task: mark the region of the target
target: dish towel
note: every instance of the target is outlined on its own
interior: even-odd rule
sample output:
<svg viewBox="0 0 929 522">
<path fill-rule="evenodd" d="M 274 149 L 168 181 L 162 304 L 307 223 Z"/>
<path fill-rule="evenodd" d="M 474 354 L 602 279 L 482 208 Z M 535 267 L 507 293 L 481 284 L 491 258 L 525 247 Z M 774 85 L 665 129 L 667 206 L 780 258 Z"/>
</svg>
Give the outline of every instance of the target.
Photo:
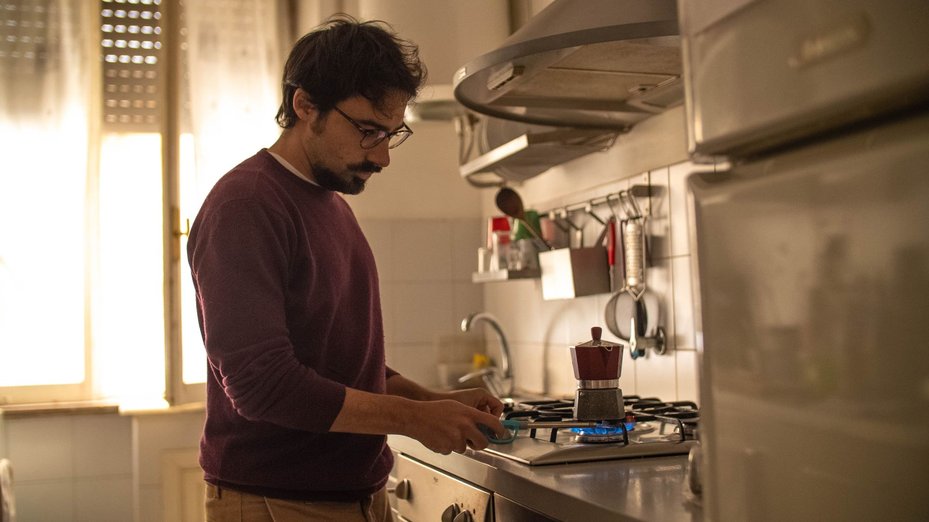
<svg viewBox="0 0 929 522">
<path fill-rule="evenodd" d="M 12 474 L 13 476 L 12 465 L 8 459 L 0 459 L 0 522 L 16 522 L 15 503 L 12 486 Z"/>
</svg>

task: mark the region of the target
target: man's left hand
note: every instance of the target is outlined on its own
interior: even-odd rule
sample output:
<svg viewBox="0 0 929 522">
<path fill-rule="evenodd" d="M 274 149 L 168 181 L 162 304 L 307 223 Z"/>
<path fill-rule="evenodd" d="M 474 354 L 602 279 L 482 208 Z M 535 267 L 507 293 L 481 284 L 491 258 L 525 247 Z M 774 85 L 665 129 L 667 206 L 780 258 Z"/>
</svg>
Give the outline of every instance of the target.
<svg viewBox="0 0 929 522">
<path fill-rule="evenodd" d="M 471 388 L 467 389 L 450 391 L 443 394 L 445 398 L 450 399 L 497 416 L 501 415 L 505 407 L 502 402 L 486 390 L 481 388 Z"/>
</svg>

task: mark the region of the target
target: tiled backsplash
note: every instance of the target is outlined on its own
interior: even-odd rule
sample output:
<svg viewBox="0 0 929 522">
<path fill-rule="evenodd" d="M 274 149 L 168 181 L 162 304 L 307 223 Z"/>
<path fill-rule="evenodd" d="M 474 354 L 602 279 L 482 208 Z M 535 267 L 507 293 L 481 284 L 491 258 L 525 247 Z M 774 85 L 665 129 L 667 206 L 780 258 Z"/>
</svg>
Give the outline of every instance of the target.
<svg viewBox="0 0 929 522">
<path fill-rule="evenodd" d="M 488 311 L 497 317 L 510 343 L 517 388 L 530 392 L 572 396 L 576 384 L 567 347 L 590 338 L 590 326 L 604 326 L 604 338 L 617 341 L 605 328 L 604 311 L 610 293 L 567 300 L 542 301 L 539 279 L 477 284 L 470 281 L 477 264 L 476 248 L 484 242 L 481 219 L 421 220 L 362 219 L 362 224 L 378 261 L 384 313 L 388 363 L 412 379 L 430 386 L 438 385 L 437 363 L 442 359 L 437 347 L 441 337 L 456 335 L 461 319 L 469 312 Z M 624 393 L 657 396 L 667 399 L 697 400 L 696 362 L 687 221 L 685 177 L 692 171 L 708 167 L 682 163 L 604 184 L 575 196 L 580 201 L 617 192 L 636 184 L 651 184 L 653 197 L 642 203 L 649 212 L 650 262 L 647 271 L 647 286 L 660 297 L 662 323 L 670 351 L 661 357 L 652 353 L 633 361 L 626 352 L 621 383 Z M 499 346 L 493 335 L 487 335 L 488 354 L 498 359 Z M 599 224 L 591 220 L 586 237 L 597 237 Z"/>
<path fill-rule="evenodd" d="M 651 184 L 653 197 L 640 203 L 647 208 L 650 254 L 646 275 L 648 288 L 660 297 L 661 325 L 665 330 L 669 352 L 665 355 L 649 354 L 633 361 L 626 350 L 620 383 L 624 393 L 682 400 L 697 400 L 696 361 L 687 220 L 685 179 L 688 174 L 698 168 L 706 170 L 706 166 L 696 167 L 688 162 L 654 170 L 629 178 L 607 183 L 591 190 L 565 197 L 569 203 L 583 201 L 623 190 L 638 184 Z M 516 386 L 524 390 L 555 395 L 572 395 L 576 387 L 568 347 L 589 339 L 591 326 L 603 327 L 605 339 L 619 341 L 605 329 L 604 312 L 610 293 L 568 300 L 542 301 L 539 280 L 528 280 L 490 284 L 485 286 L 485 308 L 497 316 L 507 333 L 514 352 Z M 590 219 L 584 236 L 595 237 L 602 225 Z"/>
<path fill-rule="evenodd" d="M 428 386 L 436 386 L 438 382 L 437 364 L 442 360 L 438 348 L 442 339 L 460 335 L 459 325 L 466 314 L 483 310 L 483 290 L 471 282 L 471 274 L 477 263 L 476 249 L 482 240 L 481 221 L 475 217 L 443 220 L 381 219 L 360 219 L 361 223 L 376 258 L 379 274 L 388 364 L 413 380 Z"/>
</svg>

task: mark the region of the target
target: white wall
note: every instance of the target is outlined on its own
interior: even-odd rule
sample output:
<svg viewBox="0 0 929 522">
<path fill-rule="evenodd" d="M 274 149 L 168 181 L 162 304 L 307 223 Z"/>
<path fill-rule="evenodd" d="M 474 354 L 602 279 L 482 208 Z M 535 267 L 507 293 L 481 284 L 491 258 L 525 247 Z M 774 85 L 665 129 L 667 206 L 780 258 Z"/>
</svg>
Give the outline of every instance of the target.
<svg viewBox="0 0 929 522">
<path fill-rule="evenodd" d="M 103 415 L 57 415 L 5 419 L 0 437 L 5 440 L 6 452 L 4 456 L 12 462 L 18 521 L 109 521 L 132 520 L 133 479 L 132 475 L 131 424 L 128 418 L 107 414 Z"/>
<path fill-rule="evenodd" d="M 465 314 L 482 310 L 483 289 L 469 282 L 476 259 L 475 247 L 481 240 L 481 192 L 470 187 L 458 173 L 458 138 L 452 121 L 420 121 L 411 123 L 415 135 L 391 153 L 391 166 L 373 177 L 363 195 L 347 198 L 359 219 L 377 259 L 382 296 L 388 364 L 410 378 L 428 386 L 439 386 L 438 364 L 449 359 L 451 351 L 462 346 L 458 325 Z M 508 3 L 495 0 L 464 2 L 449 0 L 363 0 L 343 3 L 348 12 L 361 18 L 387 20 L 400 36 L 417 43 L 430 75 L 421 97 L 428 100 L 437 89 L 449 89 L 455 69 L 501 43 L 509 33 Z M 473 340 L 477 335 L 464 336 Z"/>
<path fill-rule="evenodd" d="M 587 156 L 554 168 L 516 187 L 527 207 L 544 211 L 614 193 L 637 184 L 651 184 L 659 195 L 642 202 L 647 208 L 653 263 L 647 270 L 647 286 L 660 296 L 662 324 L 669 338 L 669 354 L 661 356 L 653 354 L 634 360 L 625 353 L 621 387 L 626 395 L 657 396 L 666 400 L 697 400 L 696 359 L 691 298 L 690 255 L 687 228 L 685 177 L 694 169 L 710 169 L 714 167 L 691 165 L 687 160 L 683 110 L 679 107 L 639 124 L 629 133 L 621 136 L 609 151 Z M 484 308 L 497 316 L 508 336 L 513 353 L 517 387 L 530 392 L 572 396 L 576 385 L 567 347 L 589 339 L 591 326 L 603 326 L 604 338 L 617 341 L 604 327 L 604 309 L 610 293 L 569 300 L 542 301 L 539 279 L 486 284 L 484 291 Z M 484 194 L 483 207 L 485 215 L 497 214 L 491 189 Z M 590 219 L 585 231 L 585 237 L 597 237 L 599 224 Z"/>
</svg>

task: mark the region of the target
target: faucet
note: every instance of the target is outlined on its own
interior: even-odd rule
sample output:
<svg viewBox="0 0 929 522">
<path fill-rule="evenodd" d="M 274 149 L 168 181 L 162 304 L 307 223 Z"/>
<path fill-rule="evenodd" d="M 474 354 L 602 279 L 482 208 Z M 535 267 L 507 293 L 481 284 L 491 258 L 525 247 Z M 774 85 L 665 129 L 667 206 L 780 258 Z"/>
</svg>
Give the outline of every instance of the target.
<svg viewBox="0 0 929 522">
<path fill-rule="evenodd" d="M 500 398 L 511 396 L 513 389 L 513 381 L 510 363 L 510 356 L 509 345 L 501 327 L 494 316 L 485 312 L 471 313 L 463 319 L 460 326 L 462 332 L 469 332 L 473 325 L 482 321 L 488 324 L 498 336 L 501 346 L 500 368 L 491 367 L 478 370 L 462 376 L 459 380 L 460 384 L 480 375 L 490 391 Z"/>
</svg>

